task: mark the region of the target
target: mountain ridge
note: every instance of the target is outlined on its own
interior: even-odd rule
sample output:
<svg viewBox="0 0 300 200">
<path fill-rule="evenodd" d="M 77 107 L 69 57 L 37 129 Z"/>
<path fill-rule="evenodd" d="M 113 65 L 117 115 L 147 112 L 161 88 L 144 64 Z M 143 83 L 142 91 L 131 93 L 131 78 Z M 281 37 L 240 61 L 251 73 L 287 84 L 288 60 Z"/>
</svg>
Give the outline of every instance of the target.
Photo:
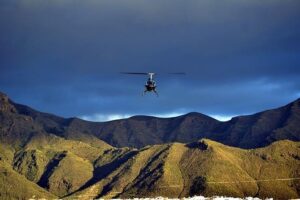
<svg viewBox="0 0 300 200">
<path fill-rule="evenodd" d="M 300 127 L 296 125 L 300 123 L 300 99 L 281 107 L 259 112 L 251 115 L 237 116 L 226 122 L 221 122 L 213 118 L 200 113 L 192 112 L 177 117 L 167 118 L 159 118 L 151 116 L 134 116 L 129 118 L 105 122 L 91 122 L 74 117 L 72 118 L 65 118 L 50 114 L 37 111 L 27 106 L 15 103 L 2 93 L 1 98 L 1 112 L 3 128 L 10 131 L 10 133 L 20 139 L 20 132 L 24 132 L 23 134 L 28 137 L 36 132 L 43 132 L 73 139 L 87 136 L 101 140 L 115 147 L 127 147 L 125 146 L 140 148 L 147 145 L 160 144 L 171 142 L 191 142 L 203 138 L 207 138 L 232 146 L 244 148 L 251 148 L 262 147 L 270 144 L 274 141 L 285 139 L 296 141 L 300 141 Z M 28 127 L 30 121 L 32 128 Z M 3 123 L 5 120 L 10 122 Z M 22 121 L 27 120 L 26 124 Z M 14 126 L 10 126 L 13 122 Z M 27 126 L 26 130 L 23 129 Z"/>
</svg>

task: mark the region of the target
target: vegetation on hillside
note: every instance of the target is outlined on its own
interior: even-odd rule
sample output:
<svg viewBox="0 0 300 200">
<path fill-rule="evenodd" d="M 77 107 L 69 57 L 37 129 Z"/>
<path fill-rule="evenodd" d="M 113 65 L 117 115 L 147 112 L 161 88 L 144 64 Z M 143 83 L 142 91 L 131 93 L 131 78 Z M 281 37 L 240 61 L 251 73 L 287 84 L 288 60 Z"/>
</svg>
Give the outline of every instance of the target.
<svg viewBox="0 0 300 200">
<path fill-rule="evenodd" d="M 280 199 L 299 198 L 300 194 L 300 142 L 291 141 L 286 139 L 299 140 L 300 100 L 279 109 L 268 111 L 251 116 L 239 117 L 225 123 L 221 123 L 209 117 L 194 113 L 176 118 L 166 119 L 147 117 L 135 117 L 130 119 L 104 123 L 93 123 L 74 118 L 66 119 L 52 115 L 38 112 L 30 108 L 11 102 L 7 97 L 0 94 L 0 199 L 27 199 L 32 197 L 52 199 L 57 197 L 67 199 L 154 197 L 160 196 L 171 197 L 187 197 L 197 195 L 212 196 L 216 195 L 223 196 L 246 197 L 246 196 L 269 197 Z M 209 136 L 227 144 L 249 147 L 271 144 L 262 148 L 250 149 L 243 149 L 222 144 L 209 139 L 196 140 L 205 136 Z M 136 146 L 142 148 L 126 147 L 114 147 L 109 144 Z M 102 138 L 106 139 L 110 144 L 105 143 Z M 169 141 L 186 141 L 181 143 Z"/>
</svg>

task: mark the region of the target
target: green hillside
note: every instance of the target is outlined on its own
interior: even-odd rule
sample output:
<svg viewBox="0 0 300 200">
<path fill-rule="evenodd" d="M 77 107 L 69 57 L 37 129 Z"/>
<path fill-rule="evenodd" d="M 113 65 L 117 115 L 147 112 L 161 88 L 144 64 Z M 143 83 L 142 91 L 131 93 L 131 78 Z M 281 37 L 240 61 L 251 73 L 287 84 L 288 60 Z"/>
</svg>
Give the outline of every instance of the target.
<svg viewBox="0 0 300 200">
<path fill-rule="evenodd" d="M 115 168 L 111 167 L 111 172 L 105 177 L 97 182 L 95 182 L 68 197 L 69 199 L 76 198 L 85 199 L 101 197 L 104 198 L 152 197 L 162 196 L 173 197 L 185 197 L 197 195 L 211 196 L 218 195 L 241 197 L 251 196 L 266 197 L 272 197 L 280 199 L 295 198 L 299 197 L 300 179 L 280 180 L 281 179 L 300 177 L 300 143 L 288 141 L 283 141 L 277 142 L 265 148 L 250 150 L 244 150 L 226 146 L 210 140 L 203 140 L 189 144 L 184 144 L 176 143 L 172 144 L 148 146 L 134 153 L 126 162 L 120 161 L 122 164 Z"/>
<path fill-rule="evenodd" d="M 114 148 L 108 145 L 101 147 L 96 147 L 80 141 L 63 139 L 54 135 L 45 135 L 32 138 L 23 148 L 16 151 L 8 145 L 1 145 L 0 151 L 1 163 L 1 174 L 0 191 L 1 199 L 39 197 L 53 198 L 58 197 L 68 199 L 114 198 L 151 197 L 163 196 L 170 197 L 185 197 L 197 195 L 212 196 L 217 195 L 241 197 L 249 196 L 270 197 L 282 199 L 299 197 L 300 180 L 276 180 L 281 179 L 300 177 L 300 143 L 286 140 L 276 142 L 269 146 L 264 148 L 246 150 L 227 146 L 207 139 L 187 144 L 175 143 L 147 146 L 141 149 L 125 148 Z M 22 187 L 14 187 L 19 184 Z"/>
</svg>

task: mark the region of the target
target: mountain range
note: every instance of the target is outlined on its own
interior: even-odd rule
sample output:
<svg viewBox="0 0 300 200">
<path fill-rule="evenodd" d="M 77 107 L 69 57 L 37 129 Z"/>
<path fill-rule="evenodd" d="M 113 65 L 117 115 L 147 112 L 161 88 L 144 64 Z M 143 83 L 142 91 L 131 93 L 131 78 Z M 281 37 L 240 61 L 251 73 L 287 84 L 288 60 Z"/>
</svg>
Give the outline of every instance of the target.
<svg viewBox="0 0 300 200">
<path fill-rule="evenodd" d="M 300 197 L 300 99 L 277 109 L 269 110 L 251 115 L 236 117 L 226 122 L 221 122 L 200 113 L 193 113 L 171 118 L 160 118 L 145 116 L 139 116 L 107 122 L 91 122 L 75 118 L 64 118 L 37 111 L 27 106 L 15 103 L 4 94 L 0 92 L 0 199 L 52 198 L 78 199 L 104 198 L 155 197 L 159 196 L 176 197 L 184 197 L 202 194 L 206 196 L 221 195 L 243 197 L 247 196 L 272 197 L 280 199 Z"/>
<path fill-rule="evenodd" d="M 181 116 L 170 118 L 161 118 L 145 116 L 135 116 L 130 118 L 106 122 L 91 122 L 76 118 L 64 118 L 49 114 L 36 111 L 29 107 L 12 102 L 3 92 L 0 96 L 1 100 L 1 115 L 0 122 L 2 126 L 1 132 L 9 133 L 7 138 L 1 133 L 1 140 L 10 140 L 11 137 L 15 141 L 7 141 L 22 145 L 35 134 L 44 133 L 53 134 L 68 139 L 77 139 L 96 138 L 105 142 L 115 147 L 131 147 L 140 148 L 148 145 L 169 143 L 170 142 L 192 142 L 203 138 L 207 138 L 227 145 L 244 148 L 253 148 L 262 147 L 278 140 L 289 139 L 295 141 L 300 141 L 300 99 L 293 102 L 282 107 L 257 113 L 252 115 L 235 117 L 226 122 L 221 122 L 208 116 L 198 113 L 190 113 Z"/>
</svg>

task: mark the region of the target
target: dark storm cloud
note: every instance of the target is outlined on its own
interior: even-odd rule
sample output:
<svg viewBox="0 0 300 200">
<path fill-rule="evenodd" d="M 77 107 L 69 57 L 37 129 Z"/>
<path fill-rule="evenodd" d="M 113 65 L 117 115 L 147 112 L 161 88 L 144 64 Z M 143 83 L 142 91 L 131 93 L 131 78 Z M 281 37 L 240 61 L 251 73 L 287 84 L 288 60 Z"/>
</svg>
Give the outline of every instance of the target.
<svg viewBox="0 0 300 200">
<path fill-rule="evenodd" d="M 80 1 L 71 0 L 57 1 L 41 1 L 37 0 L 15 1 L 0 1 L 0 90 L 7 93 L 15 100 L 41 110 L 67 116 L 88 116 L 96 114 L 116 114 L 120 115 L 180 113 L 195 111 L 218 115 L 232 115 L 249 113 L 284 104 L 300 96 L 300 20 L 300 4 L 298 0 L 276 1 L 243 1 L 216 1 L 212 0 L 196 1 L 140 1 L 98 1 L 94 0 Z M 157 78 L 160 97 L 151 96 L 141 97 L 145 77 L 121 75 L 119 71 L 153 71 L 161 73 Z M 165 72 L 178 72 L 187 71 L 187 76 L 170 76 Z"/>
</svg>

